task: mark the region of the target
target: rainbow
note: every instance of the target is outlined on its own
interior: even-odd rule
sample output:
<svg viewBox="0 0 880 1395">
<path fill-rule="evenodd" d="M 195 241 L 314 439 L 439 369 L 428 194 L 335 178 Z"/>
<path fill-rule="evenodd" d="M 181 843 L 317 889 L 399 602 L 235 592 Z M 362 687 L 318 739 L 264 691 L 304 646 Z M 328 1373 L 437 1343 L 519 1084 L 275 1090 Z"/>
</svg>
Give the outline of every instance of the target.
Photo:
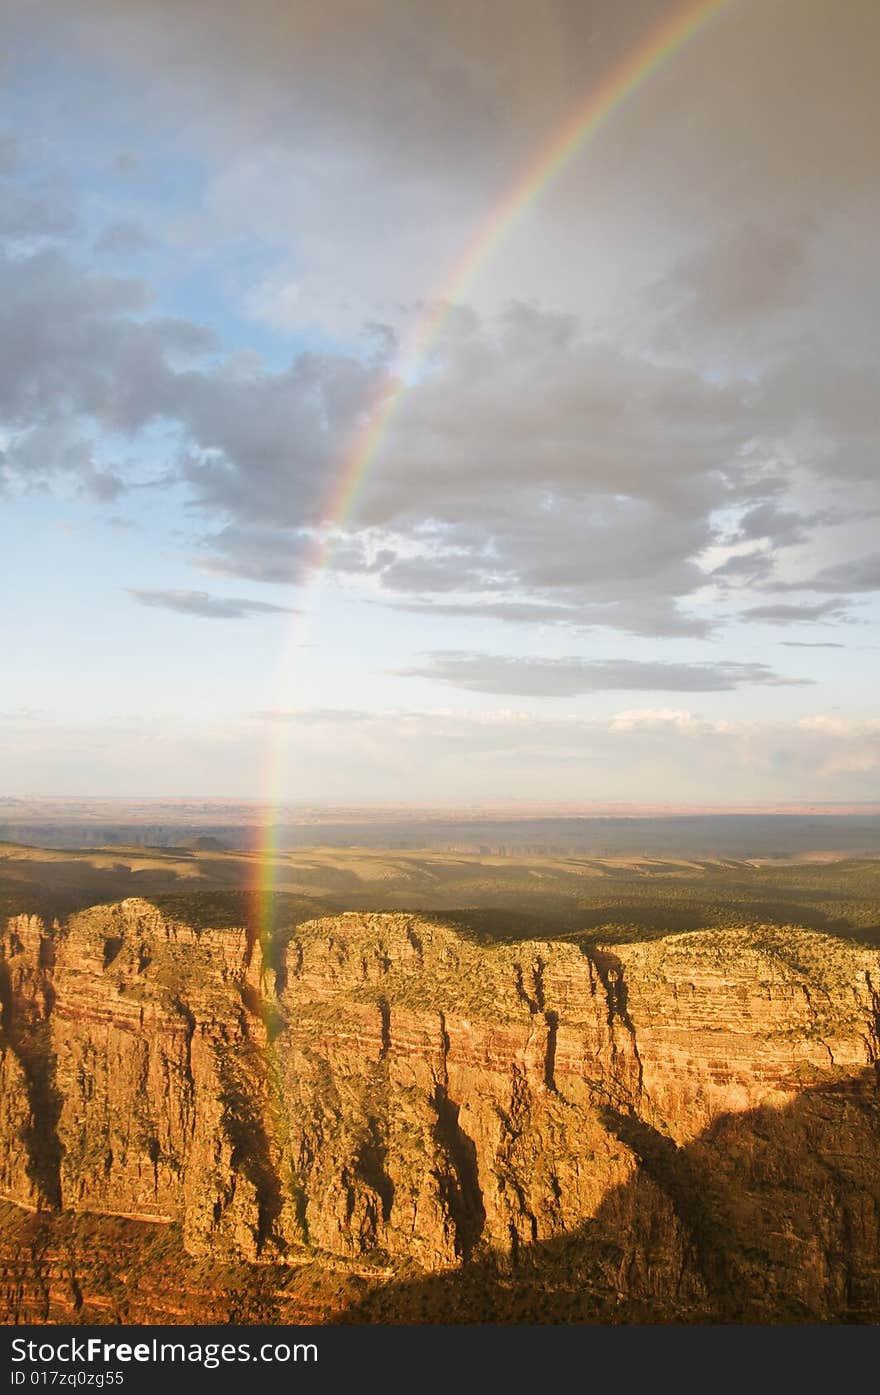
<svg viewBox="0 0 880 1395">
<path fill-rule="evenodd" d="M 652 75 L 677 55 L 732 0 L 688 0 L 673 6 L 663 19 L 594 87 L 532 159 L 470 241 L 412 331 L 397 360 L 398 374 L 389 379 L 341 466 L 336 486 L 317 531 L 317 547 L 305 570 L 305 580 L 319 576 L 333 551 L 335 530 L 350 516 L 362 486 L 376 461 L 380 447 L 412 377 L 431 350 L 456 304 L 460 302 L 487 261 L 508 237 L 522 215 L 582 148 Z M 276 787 L 281 767 L 279 739 L 270 762 L 268 795 L 266 799 L 257 893 L 259 923 L 268 931 L 272 916 L 278 848 L 274 820 L 280 801 Z"/>
<path fill-rule="evenodd" d="M 322 534 L 343 522 L 350 514 L 364 482 L 374 464 L 387 429 L 406 392 L 410 370 L 416 368 L 429 353 L 456 304 L 460 302 L 487 261 L 510 234 L 521 217 L 583 146 L 657 70 L 673 58 L 731 0 L 689 0 L 674 7 L 659 25 L 622 59 L 573 111 L 547 144 L 537 153 L 469 243 L 421 320 L 417 323 L 397 363 L 403 371 L 386 388 L 345 461 L 325 515 Z M 325 534 L 314 565 L 322 566 L 332 548 L 332 541 Z"/>
</svg>

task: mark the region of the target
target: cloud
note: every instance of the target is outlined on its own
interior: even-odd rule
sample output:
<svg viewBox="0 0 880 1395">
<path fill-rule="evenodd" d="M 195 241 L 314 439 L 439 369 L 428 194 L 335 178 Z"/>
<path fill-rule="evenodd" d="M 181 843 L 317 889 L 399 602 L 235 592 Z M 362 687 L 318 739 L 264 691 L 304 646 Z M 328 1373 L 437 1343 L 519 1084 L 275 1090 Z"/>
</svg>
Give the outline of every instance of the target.
<svg viewBox="0 0 880 1395">
<path fill-rule="evenodd" d="M 814 604 L 800 604 L 770 603 L 750 607 L 740 612 L 738 618 L 762 623 L 779 624 L 806 623 L 840 621 L 847 617 L 847 608 L 837 601 L 827 601 Z"/>
<path fill-rule="evenodd" d="M 9 794 L 53 793 L 60 769 L 69 793 L 91 795 L 100 787 L 133 796 L 191 796 L 194 789 L 220 797 L 263 798 L 257 775 L 265 767 L 268 740 L 281 799 L 323 802 L 413 801 L 411 772 L 419 769 L 418 802 L 458 803 L 540 800 L 735 804 L 744 801 L 872 801 L 875 805 L 880 758 L 880 721 L 834 718 L 820 711 L 799 721 L 713 720 L 684 708 L 623 710 L 600 719 L 503 709 L 476 713 L 407 709 L 275 711 L 232 722 L 150 720 L 136 714 L 70 722 L 55 712 L 6 714 L 0 730 L 0 750 Z M 432 750 L 443 754 L 436 762 L 425 759 Z"/>
<path fill-rule="evenodd" d="M 198 555 L 196 561 L 203 569 L 216 574 L 237 576 L 260 582 L 286 584 L 297 581 L 315 552 L 315 541 L 307 530 L 230 525 L 204 540 L 211 550 Z"/>
<path fill-rule="evenodd" d="M 767 316 L 801 303 L 809 288 L 806 248 L 802 231 L 784 230 L 748 221 L 681 260 L 668 276 L 651 290 L 650 299 L 664 306 L 667 319 L 663 337 L 692 335 L 695 329 L 728 333 L 744 325 L 751 327 L 755 318 Z"/>
<path fill-rule="evenodd" d="M 490 321 L 460 309 L 449 317 L 427 372 L 409 387 L 387 427 L 351 518 L 338 522 L 326 563 L 337 571 L 378 581 L 379 594 L 438 616 L 603 626 L 646 637 L 708 636 L 717 622 L 690 607 L 708 580 L 702 558 L 720 536 L 717 511 L 737 506 L 744 541 L 802 542 L 808 530 L 831 521 L 827 510 L 797 510 L 763 498 L 767 480 L 755 470 L 752 386 L 744 381 L 721 384 L 586 337 L 577 319 L 515 303 Z M 13 427 L 0 467 L 0 477 L 18 488 L 65 478 L 100 499 L 113 499 L 128 482 L 128 467 L 97 456 L 91 433 L 101 431 L 132 439 L 157 422 L 177 435 L 175 478 L 215 531 L 206 534 L 201 563 L 217 573 L 288 583 L 321 552 L 325 521 L 338 479 L 388 379 L 388 366 L 374 338 L 369 354 L 300 352 L 283 368 L 272 370 L 254 353 L 219 357 L 212 332 L 188 320 L 150 314 L 150 287 L 130 278 L 85 274 L 59 251 L 0 261 L 0 413 Z M 774 552 L 765 550 L 732 556 L 711 571 L 711 580 L 759 582 L 773 574 Z M 846 577 L 828 572 L 826 589 L 844 590 Z"/>
<path fill-rule="evenodd" d="M 325 549 L 319 532 L 313 528 L 283 528 L 254 525 L 230 525 L 202 539 L 209 550 L 198 554 L 196 561 L 205 570 L 217 574 L 239 576 L 258 581 L 285 584 L 304 581 L 320 566 L 331 565 L 340 572 L 365 575 L 378 572 L 394 557 L 393 552 L 383 548 L 369 549 L 366 537 L 352 536 Z"/>
<path fill-rule="evenodd" d="M 841 517 L 812 496 L 846 476 L 876 489 L 876 322 L 859 237 L 872 228 L 869 136 L 877 86 L 866 56 L 878 17 L 860 0 L 848 7 L 830 54 L 821 3 L 803 0 L 796 53 L 778 7 L 731 7 L 566 164 L 471 283 L 476 305 L 454 307 L 419 362 L 394 363 L 395 334 L 403 343 L 499 198 L 597 82 L 657 21 L 655 4 L 537 7 L 524 0 L 447 8 L 387 0 L 236 7 L 181 0 L 169 29 L 159 0 L 87 0 L 66 8 L 35 0 L 32 23 L 74 45 L 125 99 L 134 84 L 157 131 L 184 131 L 181 154 L 202 177 L 178 228 L 182 258 L 187 236 L 240 297 L 235 309 L 334 349 L 263 360 L 255 353 L 224 354 L 207 328 L 158 314 L 143 282 L 86 273 L 72 258 L 16 257 L 0 269 L 0 388 L 7 488 L 79 487 L 106 499 L 129 483 L 133 467 L 100 454 L 101 433 L 139 444 L 144 432 L 162 432 L 174 484 L 198 519 L 200 566 L 267 584 L 293 580 L 318 556 L 368 596 L 428 617 L 607 628 L 649 638 L 708 637 L 725 620 L 715 604 L 722 586 L 756 587 L 782 575 L 780 559 L 813 547 Z M 380 400 L 401 368 L 409 386 L 375 440 L 374 460 L 345 519 L 327 518 Z M 102 250 L 132 251 L 143 229 L 121 219 L 97 239 Z M 234 59 L 237 102 L 229 104 L 226 77 Z M 19 199 L 50 195 L 22 183 Z M 384 345 L 365 327 L 384 324 Z"/>
<path fill-rule="evenodd" d="M 706 580 L 695 559 L 712 535 L 710 512 L 730 491 L 723 472 L 743 435 L 736 423 L 737 391 L 623 355 L 609 344 L 588 344 L 571 319 L 515 305 L 490 325 L 462 312 L 451 318 L 429 374 L 405 395 L 353 516 L 341 525 L 327 564 L 343 572 L 378 573 L 382 589 L 395 596 L 494 591 L 502 599 L 580 608 L 592 624 L 619 624 L 635 633 L 705 633 L 709 626 L 678 606 Z M 176 477 L 208 522 L 224 521 L 208 539 L 205 560 L 215 570 L 266 581 L 291 580 L 291 565 L 320 549 L 322 526 L 355 442 L 387 383 L 388 367 L 375 340 L 366 359 L 350 353 L 299 353 L 280 370 L 269 370 L 256 355 L 209 356 L 217 346 L 209 330 L 184 319 L 150 315 L 151 289 L 136 279 L 84 273 L 59 252 L 41 252 L 0 267 L 0 414 L 16 431 L 3 468 L 9 483 L 76 476 L 76 450 L 58 451 L 30 467 L 21 464 L 29 438 L 48 431 L 78 443 L 97 430 L 132 439 L 157 422 L 178 435 Z"/>
<path fill-rule="evenodd" d="M 601 691 L 643 690 L 649 691 L 706 692 L 730 691 L 751 684 L 799 685 L 806 680 L 784 678 L 762 663 L 721 662 L 700 664 L 630 660 L 591 660 L 575 657 L 556 659 L 534 659 L 452 651 L 434 651 L 426 664 L 392 670 L 397 676 L 425 678 L 446 683 L 468 691 L 523 696 L 560 698 Z"/>
<path fill-rule="evenodd" d="M 573 606 L 529 601 L 500 601 L 487 599 L 482 602 L 460 602 L 416 601 L 395 603 L 394 608 L 409 613 L 455 619 L 496 620 L 514 624 L 560 624 L 578 627 L 586 627 L 581 610 Z"/>
<path fill-rule="evenodd" d="M 395 559 L 381 571 L 382 586 L 393 592 L 439 592 L 498 589 L 515 583 L 515 578 L 509 574 L 505 576 L 498 575 L 497 563 L 493 568 L 492 558 L 478 559 L 462 553 L 452 546 L 445 554 L 438 557 L 426 556 Z"/>
<path fill-rule="evenodd" d="M 825 568 L 808 580 L 802 583 L 803 589 L 840 594 L 863 592 L 872 592 L 880 590 L 880 551 L 862 557 L 837 563 Z"/>
<path fill-rule="evenodd" d="M 99 460 L 97 445 L 93 439 L 80 435 L 77 424 L 62 418 L 35 424 L 31 429 L 10 437 L 5 451 L 0 451 L 0 487 L 16 484 L 25 490 L 40 490 L 53 478 L 62 477 L 72 482 L 75 494 L 105 504 L 115 502 L 125 490 L 127 484 L 117 469 Z"/>
<path fill-rule="evenodd" d="M 806 541 L 809 536 L 809 529 L 819 524 L 838 523 L 846 520 L 847 515 L 839 510 L 826 509 L 805 514 L 793 508 L 783 508 L 775 501 L 766 500 L 746 510 L 740 519 L 736 536 L 739 541 L 768 541 L 775 547 L 794 545 Z"/>
<path fill-rule="evenodd" d="M 633 92 L 532 198 L 467 282 L 468 305 L 437 307 L 510 191 L 605 77 L 669 15 L 666 0 L 431 5 L 427 0 L 249 0 L 14 0 L 15 82 L 35 135 L 0 147 L 10 190 L 0 268 L 0 484 L 9 499 L 27 491 L 27 518 L 71 515 L 84 538 L 91 498 L 139 523 L 141 603 L 203 618 L 259 618 L 320 563 L 329 574 L 324 632 L 307 673 L 321 696 L 340 683 L 368 708 L 399 691 L 460 708 L 488 706 L 476 693 L 525 694 L 472 721 L 450 711 L 296 715 L 209 731 L 154 722 L 149 740 L 84 724 L 6 752 L 23 787 L 84 784 L 247 790 L 270 745 L 290 743 L 289 789 L 312 798 L 395 798 L 430 797 L 685 797 L 723 789 L 726 798 L 874 794 L 878 740 L 872 728 L 713 720 L 718 712 L 792 709 L 833 689 L 831 667 L 800 634 L 832 634 L 848 600 L 875 589 L 879 288 L 876 261 L 879 6 L 867 0 L 836 7 L 830 38 L 828 0 L 729 5 Z M 785 662 L 753 663 L 754 623 L 766 623 L 824 687 L 786 688 Z M 142 238 L 137 218 L 165 232 L 144 262 L 155 282 L 110 273 Z M 826 700 L 867 710 L 871 686 L 851 644 L 847 685 Z M 167 589 L 169 544 L 205 570 L 197 591 Z M 254 706 L 232 654 L 223 701 Z M 134 625 L 161 648 L 194 626 Z M 624 710 L 602 723 L 573 720 L 577 708 L 608 709 L 610 691 Z M 388 420 L 374 414 L 398 373 L 406 386 Z M 413 687 L 380 674 L 392 665 L 446 687 Z M 39 562 L 50 580 L 66 563 L 56 547 Z M 132 700 L 164 706 L 159 680 Z M 372 443 L 369 469 L 355 469 L 364 442 Z M 82 579 L 113 561 L 94 554 Z"/>
<path fill-rule="evenodd" d="M 674 730 L 679 733 L 688 734 L 695 731 L 706 731 L 708 724 L 687 710 L 662 708 L 660 709 L 630 709 L 614 714 L 608 724 L 608 730 L 615 733 Z M 727 723 L 713 723 L 713 728 L 717 731 L 726 731 Z"/>
<path fill-rule="evenodd" d="M 153 298 L 149 287 L 135 279 L 85 273 L 60 252 L 42 251 L 19 259 L 0 257 L 0 416 L 15 432 L 16 449 L 6 451 L 5 473 L 26 487 L 34 477 L 29 467 L 16 465 L 31 433 L 48 430 L 74 438 L 94 428 L 134 438 L 158 420 L 177 430 L 183 446 L 176 474 L 209 516 L 232 515 L 241 527 L 316 524 L 325 512 L 333 479 L 364 410 L 377 396 L 381 370 L 350 355 L 301 354 L 285 369 L 274 373 L 238 356 L 207 365 L 203 360 L 217 345 L 212 331 L 185 319 L 165 316 L 143 317 Z M 40 476 L 77 473 L 76 457 L 69 453 L 39 467 Z"/>
<path fill-rule="evenodd" d="M 202 328 L 174 318 L 136 319 L 152 305 L 152 290 L 141 281 L 84 272 L 59 251 L 45 250 L 16 259 L 0 254 L 0 416 L 23 433 L 47 422 L 97 423 L 109 430 L 132 434 L 163 413 L 173 413 L 175 372 L 171 360 L 206 352 L 213 344 L 213 336 Z"/>
<path fill-rule="evenodd" d="M 643 636 L 707 636 L 714 620 L 688 607 L 708 579 L 699 559 L 717 536 L 714 512 L 750 492 L 748 385 L 718 385 L 585 338 L 576 320 L 515 304 L 490 323 L 459 310 L 435 346 L 431 370 L 406 393 L 381 443 L 375 469 L 363 480 L 357 514 L 340 525 L 326 564 L 344 573 L 377 578 L 382 592 L 445 616 L 604 626 Z M 136 279 L 85 274 L 60 252 L 0 260 L 1 414 L 13 426 L 0 467 L 0 476 L 22 488 L 64 477 L 99 499 L 113 499 L 127 485 L 127 467 L 98 457 L 91 433 L 98 430 L 135 439 L 154 422 L 176 430 L 179 448 L 173 474 L 208 521 L 226 520 L 206 537 L 201 562 L 213 571 L 268 582 L 290 582 L 318 553 L 332 488 L 387 378 L 384 360 L 345 353 L 301 353 L 277 371 L 252 354 L 218 358 L 211 331 L 184 319 L 150 315 L 151 289 Z M 798 539 L 823 516 L 764 502 L 741 511 L 740 534 Z M 772 573 L 774 555 L 763 551 L 727 558 L 711 578 L 761 581 Z M 828 573 L 828 589 L 843 589 L 846 578 Z"/>
<path fill-rule="evenodd" d="M 0 136 L 0 176 L 5 176 L 14 172 L 19 165 L 20 155 L 19 141 L 10 133 L 4 131 Z"/>
<path fill-rule="evenodd" d="M 245 7 L 180 0 L 168 25 L 166 0 L 35 0 L 30 7 L 47 31 L 59 30 L 66 54 L 77 46 L 118 82 L 124 104 L 132 88 L 144 94 L 156 126 L 182 133 L 215 170 L 202 226 L 208 235 L 250 235 L 279 250 L 278 265 L 256 277 L 269 313 L 278 312 L 279 290 L 294 281 L 308 319 L 354 306 L 357 324 L 382 304 L 408 305 L 435 292 L 487 215 L 607 75 L 653 31 L 664 15 L 656 0 L 537 6 L 529 0 L 489 0 L 475 9 L 391 0 L 280 3 L 254 0 Z M 694 344 L 696 327 L 716 325 L 729 345 L 731 326 L 740 326 L 753 364 L 762 357 L 757 336 L 775 315 L 796 309 L 827 286 L 829 262 L 842 272 L 840 247 L 830 238 L 823 267 L 815 234 L 871 191 L 871 132 L 880 120 L 875 78 L 869 60 L 880 38 L 873 0 L 851 0 L 835 18 L 834 41 L 829 46 L 827 0 L 800 0 L 796 46 L 786 6 L 730 5 L 614 112 L 614 118 L 559 171 L 517 234 L 537 299 L 588 314 L 598 285 L 620 300 L 632 289 L 635 315 L 645 319 L 644 286 L 671 283 L 675 313 L 692 315 L 687 340 Z M 486 280 L 504 296 L 521 293 L 498 268 L 513 265 L 501 247 Z M 229 103 L 227 74 L 236 72 L 236 102 Z"/>
<path fill-rule="evenodd" d="M 790 641 L 781 641 L 781 644 L 786 647 L 790 647 L 814 649 L 844 649 L 846 646 L 842 643 L 830 641 Z"/>
<path fill-rule="evenodd" d="M 236 363 L 179 376 L 173 383 L 174 414 L 193 447 L 181 460 L 180 476 L 190 487 L 196 501 L 208 514 L 232 516 L 237 527 L 300 528 L 322 522 L 333 495 L 331 486 L 343 468 L 354 432 L 377 397 L 383 374 L 377 363 L 363 363 L 352 355 L 301 353 L 285 369 L 275 372 L 260 368 L 241 373 Z"/>
<path fill-rule="evenodd" d="M 664 16 L 650 3 L 555 6 L 550 13 L 526 0 L 489 0 L 481 6 L 432 6 L 404 0 L 333 0 L 332 6 L 309 0 L 290 6 L 269 0 L 219 7 L 210 0 L 177 0 L 174 26 L 162 24 L 166 0 L 92 0 L 76 8 L 82 44 L 132 80 L 149 73 L 157 108 L 188 119 L 233 156 L 274 136 L 283 143 L 297 130 L 305 141 L 324 128 L 336 148 L 363 143 L 412 174 L 424 168 L 437 180 L 458 162 L 490 173 L 489 154 L 501 162 L 512 148 L 520 158 L 547 141 L 596 85 Z M 801 208 L 815 208 L 816 186 L 847 191 L 872 155 L 869 132 L 878 104 L 870 61 L 879 36 L 872 0 L 852 0 L 835 20 L 834 44 L 829 44 L 825 0 L 800 0 L 797 45 L 792 46 L 790 16 L 774 7 L 744 6 L 720 16 L 619 115 L 608 162 L 639 135 L 651 156 L 678 134 L 676 166 L 684 165 L 682 193 L 719 205 L 722 220 L 735 205 L 755 210 L 752 236 L 729 238 L 713 262 L 685 259 L 712 292 L 718 279 L 735 281 L 742 295 L 760 300 L 798 260 L 781 231 L 772 236 L 760 224 L 786 175 Z M 635 179 L 668 189 L 668 162 L 643 158 Z M 578 196 L 590 187 L 590 165 L 571 172 Z M 235 66 L 238 101 L 230 105 L 225 75 Z M 722 172 L 709 162 L 720 147 L 727 156 Z M 43 2 L 38 7 L 50 17 L 60 6 Z"/>
<path fill-rule="evenodd" d="M 460 319 L 436 347 L 429 374 L 410 388 L 383 440 L 375 471 L 363 482 L 357 521 L 408 538 L 408 551 L 381 572 L 382 586 L 389 591 L 458 595 L 458 603 L 472 608 L 475 591 L 512 604 L 561 607 L 554 615 L 646 634 L 707 634 L 710 622 L 689 614 L 682 602 L 705 585 L 706 575 L 696 560 L 714 537 L 712 515 L 735 491 L 736 456 L 749 434 L 736 385 L 720 388 L 693 375 L 623 354 L 611 344 L 586 340 L 577 321 L 516 304 L 492 322 Z"/>
<path fill-rule="evenodd" d="M 648 637 L 709 637 L 714 627 L 713 621 L 707 617 L 687 614 L 674 605 L 645 598 L 629 604 L 612 600 L 605 603 L 564 604 L 536 601 L 501 601 L 488 597 L 482 601 L 462 602 L 416 601 L 395 603 L 395 609 L 427 617 L 518 624 L 562 625 L 582 630 L 605 626 Z"/>
<path fill-rule="evenodd" d="M 57 190 L 42 192 L 5 180 L 0 186 L 0 238 L 12 243 L 43 239 L 55 239 L 67 237 L 76 227 L 76 219 L 69 200 L 62 192 Z M 4 153 L 0 147 L 0 163 Z"/>
<path fill-rule="evenodd" d="M 122 220 L 112 224 L 97 238 L 94 245 L 95 251 L 100 253 L 121 254 L 137 253 L 152 246 L 152 239 L 140 223 L 130 220 Z"/>
<path fill-rule="evenodd" d="M 775 560 L 772 554 L 762 551 L 754 551 L 744 554 L 734 554 L 713 569 L 711 573 L 712 578 L 724 584 L 731 581 L 736 585 L 753 586 L 769 579 L 773 574 L 775 567 Z"/>
<path fill-rule="evenodd" d="M 212 619 L 240 619 L 260 614 L 292 614 L 297 612 L 292 608 L 238 597 L 219 597 L 203 591 L 166 589 L 162 590 L 128 588 L 128 593 L 140 605 L 164 609 L 183 614 Z"/>
</svg>

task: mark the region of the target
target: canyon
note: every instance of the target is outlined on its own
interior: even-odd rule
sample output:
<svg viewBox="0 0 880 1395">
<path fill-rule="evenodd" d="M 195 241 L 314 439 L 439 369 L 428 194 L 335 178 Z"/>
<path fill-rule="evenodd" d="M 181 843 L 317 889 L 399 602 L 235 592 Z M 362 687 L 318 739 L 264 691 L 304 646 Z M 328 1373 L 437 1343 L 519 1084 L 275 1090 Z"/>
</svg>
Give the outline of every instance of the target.
<svg viewBox="0 0 880 1395">
<path fill-rule="evenodd" d="M 259 924 L 203 925 L 138 896 L 56 917 L 10 916 L 0 956 L 0 1266 L 6 1320 L 217 1320 L 364 1321 L 880 1321 L 880 952 L 874 947 L 793 924 L 701 929 L 625 942 L 563 934 L 513 939 L 476 933 L 441 911 L 328 913 L 261 932 Z M 134 1283 L 137 1252 L 152 1252 L 153 1299 Z M 189 1298 L 162 1300 L 162 1264 Z M 247 1293 L 267 1295 L 263 1307 L 248 1309 Z M 239 1308 L 222 1306 L 234 1289 Z"/>
</svg>

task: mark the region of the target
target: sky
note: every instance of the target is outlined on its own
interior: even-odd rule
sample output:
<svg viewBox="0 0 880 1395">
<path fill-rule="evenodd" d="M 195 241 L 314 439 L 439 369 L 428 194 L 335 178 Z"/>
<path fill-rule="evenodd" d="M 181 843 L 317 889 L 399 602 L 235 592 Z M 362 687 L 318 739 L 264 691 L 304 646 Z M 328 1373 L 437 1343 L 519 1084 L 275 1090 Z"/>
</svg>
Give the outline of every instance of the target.
<svg viewBox="0 0 880 1395">
<path fill-rule="evenodd" d="M 654 0 L 248 0 L 5 0 L 0 78 L 0 495 L 3 581 L 0 794 L 193 796 L 364 803 L 874 801 L 879 787 L 880 279 L 877 275 L 880 7 L 872 0 L 727 0 L 677 53 L 651 73 L 521 209 L 463 285 L 458 271 L 506 198 L 608 75 L 680 7 Z M 355 496 L 339 510 L 352 460 L 392 393 L 395 401 Z"/>
</svg>

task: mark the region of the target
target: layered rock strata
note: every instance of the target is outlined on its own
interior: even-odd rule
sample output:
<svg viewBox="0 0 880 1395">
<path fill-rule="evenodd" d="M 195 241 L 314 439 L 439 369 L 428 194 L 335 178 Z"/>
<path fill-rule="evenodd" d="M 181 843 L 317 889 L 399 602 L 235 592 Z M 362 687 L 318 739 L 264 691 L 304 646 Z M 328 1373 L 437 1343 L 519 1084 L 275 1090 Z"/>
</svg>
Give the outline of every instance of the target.
<svg viewBox="0 0 880 1395">
<path fill-rule="evenodd" d="M 589 1282 L 697 1310 L 746 1279 L 815 1315 L 880 1313 L 880 1139 L 876 1085 L 880 976 L 877 952 L 792 927 L 696 932 L 606 950 L 557 941 L 479 944 L 437 918 L 356 913 L 311 922 L 268 944 L 242 930 L 196 930 L 135 899 L 81 913 L 59 928 L 23 916 L 10 921 L 0 963 L 0 1194 L 22 1206 L 180 1223 L 189 1254 L 216 1259 L 295 1263 L 313 1255 L 379 1276 L 452 1271 L 491 1260 L 513 1270 L 541 1255 L 557 1266 L 566 1245 L 593 1246 Z"/>
</svg>

